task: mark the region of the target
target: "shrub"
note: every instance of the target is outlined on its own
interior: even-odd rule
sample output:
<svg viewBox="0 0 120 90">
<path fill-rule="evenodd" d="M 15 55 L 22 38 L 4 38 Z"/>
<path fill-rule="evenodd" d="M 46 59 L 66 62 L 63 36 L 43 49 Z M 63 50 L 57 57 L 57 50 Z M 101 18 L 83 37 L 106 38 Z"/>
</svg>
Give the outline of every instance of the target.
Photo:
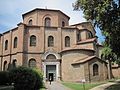
<svg viewBox="0 0 120 90">
<path fill-rule="evenodd" d="M 9 83 L 9 72 L 5 71 L 1 71 L 0 74 L 0 85 L 8 85 Z"/>
<path fill-rule="evenodd" d="M 20 67 L 16 68 L 10 71 L 10 76 L 11 80 L 14 84 L 14 86 L 15 90 L 34 90 L 34 87 L 36 83 L 36 75 L 32 69 L 25 67 Z"/>
<path fill-rule="evenodd" d="M 35 68 L 32 70 L 35 72 L 36 78 L 37 79 L 35 85 L 34 90 L 38 90 L 43 87 L 43 76 L 39 69 Z"/>
</svg>

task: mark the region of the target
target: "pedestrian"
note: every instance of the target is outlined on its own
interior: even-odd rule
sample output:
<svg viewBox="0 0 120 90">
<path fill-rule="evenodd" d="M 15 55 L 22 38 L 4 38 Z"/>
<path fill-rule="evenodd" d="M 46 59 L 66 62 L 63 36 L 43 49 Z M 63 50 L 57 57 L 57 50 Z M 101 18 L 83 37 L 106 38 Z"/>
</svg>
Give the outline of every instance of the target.
<svg viewBox="0 0 120 90">
<path fill-rule="evenodd" d="M 52 80 L 51 75 L 49 79 L 50 85 L 51 85 Z"/>
</svg>

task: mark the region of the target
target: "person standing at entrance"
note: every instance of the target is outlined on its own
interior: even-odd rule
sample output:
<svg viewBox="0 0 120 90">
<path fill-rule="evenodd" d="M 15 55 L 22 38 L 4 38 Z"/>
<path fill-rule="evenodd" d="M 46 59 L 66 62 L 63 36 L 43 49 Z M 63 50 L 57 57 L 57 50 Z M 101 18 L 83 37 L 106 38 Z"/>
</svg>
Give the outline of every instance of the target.
<svg viewBox="0 0 120 90">
<path fill-rule="evenodd" d="M 51 75 L 49 79 L 50 84 L 51 86 L 52 79 Z"/>
</svg>

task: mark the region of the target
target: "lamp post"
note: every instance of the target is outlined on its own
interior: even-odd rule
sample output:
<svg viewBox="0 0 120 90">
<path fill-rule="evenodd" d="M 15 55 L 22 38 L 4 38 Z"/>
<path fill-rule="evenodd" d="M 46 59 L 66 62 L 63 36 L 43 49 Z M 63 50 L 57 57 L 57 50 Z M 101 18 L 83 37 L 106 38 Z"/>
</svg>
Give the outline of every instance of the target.
<svg viewBox="0 0 120 90">
<path fill-rule="evenodd" d="M 83 90 L 85 90 L 85 84 L 86 80 L 84 79 L 82 80 L 83 86 Z"/>
</svg>

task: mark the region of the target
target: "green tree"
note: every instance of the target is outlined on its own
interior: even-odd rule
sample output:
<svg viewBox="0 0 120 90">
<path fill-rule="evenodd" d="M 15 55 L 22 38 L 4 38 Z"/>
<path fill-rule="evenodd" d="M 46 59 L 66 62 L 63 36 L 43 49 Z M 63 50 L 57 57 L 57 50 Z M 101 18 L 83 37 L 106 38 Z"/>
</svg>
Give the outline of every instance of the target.
<svg viewBox="0 0 120 90">
<path fill-rule="evenodd" d="M 103 44 L 104 48 L 103 47 L 101 57 L 104 61 L 105 59 L 108 63 L 108 77 L 109 79 L 113 78 L 112 70 L 112 66 L 111 63 L 116 60 L 116 56 L 114 52 L 112 52 L 112 50 L 109 46 L 109 45 L 105 43 Z"/>
<path fill-rule="evenodd" d="M 120 56 L 120 45 L 119 47 L 120 43 L 120 0 L 77 0 L 73 6 L 74 8 L 74 10 L 82 10 L 84 14 L 84 17 L 89 21 L 90 21 L 101 30 L 103 34 L 106 38 L 105 37 L 105 42 L 108 42 L 109 46 L 112 50 L 112 52 L 114 52 L 119 58 Z M 108 40 L 110 41 L 107 41 Z"/>
</svg>

